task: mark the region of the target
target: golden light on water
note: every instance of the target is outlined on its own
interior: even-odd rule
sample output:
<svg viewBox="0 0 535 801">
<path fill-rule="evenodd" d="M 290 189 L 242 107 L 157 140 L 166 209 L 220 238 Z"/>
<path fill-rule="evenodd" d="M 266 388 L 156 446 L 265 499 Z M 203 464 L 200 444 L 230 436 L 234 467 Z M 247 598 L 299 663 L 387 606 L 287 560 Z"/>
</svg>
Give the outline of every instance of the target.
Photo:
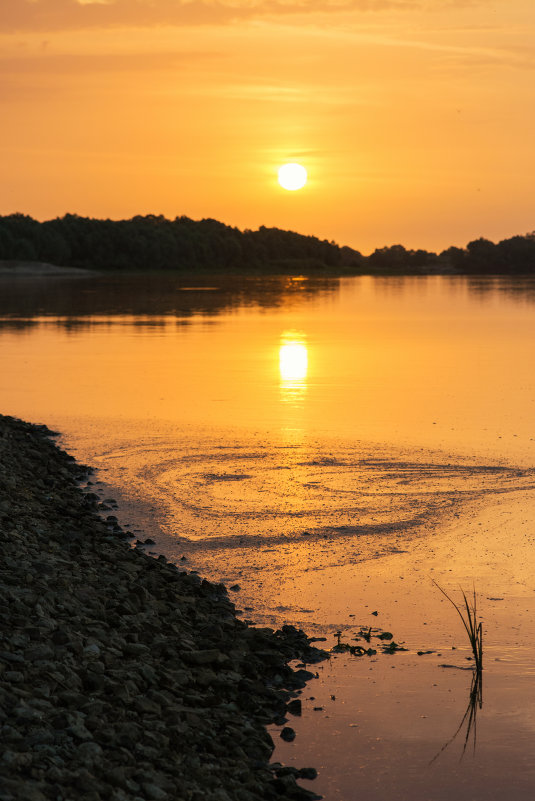
<svg viewBox="0 0 535 801">
<path fill-rule="evenodd" d="M 306 392 L 307 386 L 308 360 L 308 349 L 303 336 L 291 333 L 282 335 L 279 350 L 279 367 L 281 399 L 284 403 L 300 406 Z"/>
<path fill-rule="evenodd" d="M 289 342 L 285 344 L 281 344 L 279 351 L 279 367 L 281 379 L 285 381 L 297 381 L 306 379 L 308 368 L 308 353 L 306 345 L 301 342 Z"/>
</svg>

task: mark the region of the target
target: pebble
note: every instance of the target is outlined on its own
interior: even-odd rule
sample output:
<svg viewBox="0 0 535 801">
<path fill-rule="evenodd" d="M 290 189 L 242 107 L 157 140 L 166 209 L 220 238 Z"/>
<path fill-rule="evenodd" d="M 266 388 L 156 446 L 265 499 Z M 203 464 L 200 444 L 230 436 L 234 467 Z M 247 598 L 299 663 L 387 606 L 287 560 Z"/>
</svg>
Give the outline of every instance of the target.
<svg viewBox="0 0 535 801">
<path fill-rule="evenodd" d="M 280 731 L 280 736 L 284 741 L 290 742 L 294 740 L 296 736 L 295 730 L 290 727 L 285 727 Z"/>
</svg>

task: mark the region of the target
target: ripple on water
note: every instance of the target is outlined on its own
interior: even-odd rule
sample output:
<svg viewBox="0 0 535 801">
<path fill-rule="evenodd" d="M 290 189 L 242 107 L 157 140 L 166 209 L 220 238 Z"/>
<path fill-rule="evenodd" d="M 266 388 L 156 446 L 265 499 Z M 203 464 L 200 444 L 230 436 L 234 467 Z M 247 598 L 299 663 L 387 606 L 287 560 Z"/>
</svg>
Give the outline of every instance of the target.
<svg viewBox="0 0 535 801">
<path fill-rule="evenodd" d="M 255 437 L 218 435 L 211 434 L 193 439 L 180 435 L 117 442 L 97 459 L 107 470 L 107 480 L 113 484 L 115 474 L 134 496 L 150 501 L 166 537 L 158 546 L 168 558 L 179 559 L 186 549 L 191 565 L 214 578 L 253 572 L 267 574 L 279 571 L 307 572 L 341 564 L 354 564 L 386 555 L 405 553 L 410 543 L 447 519 L 455 519 L 468 504 L 493 496 L 533 487 L 534 471 L 504 465 L 473 463 L 434 453 L 406 453 L 364 444 L 328 441 L 291 445 Z"/>
</svg>

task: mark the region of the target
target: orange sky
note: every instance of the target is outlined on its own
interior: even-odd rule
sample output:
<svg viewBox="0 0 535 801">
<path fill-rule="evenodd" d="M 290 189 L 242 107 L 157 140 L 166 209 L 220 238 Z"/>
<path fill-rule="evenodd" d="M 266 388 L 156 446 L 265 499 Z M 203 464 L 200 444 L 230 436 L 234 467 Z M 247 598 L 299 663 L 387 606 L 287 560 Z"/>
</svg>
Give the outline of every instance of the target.
<svg viewBox="0 0 535 801">
<path fill-rule="evenodd" d="M 495 240 L 535 229 L 533 177 L 535 173 L 535 2 L 529 0 L 121 0 L 0 0 L 0 215 L 19 211 L 43 220 L 69 212 L 88 216 L 121 218 L 150 213 L 215 218 L 241 228 L 271 225 L 332 239 L 367 252 L 394 243 L 437 250 L 482 236 Z M 299 160 L 309 171 L 309 184 L 297 193 L 281 190 L 275 177 L 278 165 Z"/>
</svg>

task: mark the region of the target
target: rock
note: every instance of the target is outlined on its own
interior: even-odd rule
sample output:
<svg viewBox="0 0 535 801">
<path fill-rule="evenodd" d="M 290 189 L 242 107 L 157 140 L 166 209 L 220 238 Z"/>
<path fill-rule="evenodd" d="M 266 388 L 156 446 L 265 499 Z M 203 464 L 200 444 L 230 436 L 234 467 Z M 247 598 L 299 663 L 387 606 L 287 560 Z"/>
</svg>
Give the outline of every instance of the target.
<svg viewBox="0 0 535 801">
<path fill-rule="evenodd" d="M 117 766 L 108 771 L 105 775 L 105 777 L 108 783 L 115 787 L 120 787 L 127 790 L 127 778 L 124 766 Z"/>
<path fill-rule="evenodd" d="M 147 653 L 149 650 L 148 646 L 147 646 L 142 643 L 136 643 L 126 643 L 124 650 L 124 655 L 128 657 L 138 657 L 142 655 Z"/>
<path fill-rule="evenodd" d="M 17 684 L 23 682 L 25 677 L 23 672 L 19 671 L 10 670 L 3 673 L 3 680 L 8 683 Z"/>
<path fill-rule="evenodd" d="M 302 768 L 298 771 L 299 778 L 311 780 L 317 778 L 317 770 L 312 767 L 308 767 Z"/>
<path fill-rule="evenodd" d="M 100 673 L 96 672 L 93 670 L 88 669 L 88 670 L 79 672 L 85 690 L 89 692 L 98 692 L 104 689 L 104 683 L 105 685 L 104 676 Z"/>
<path fill-rule="evenodd" d="M 32 763 L 32 757 L 30 753 L 21 753 L 8 750 L 4 750 L 1 756 L 2 767 L 13 768 L 26 768 Z"/>
<path fill-rule="evenodd" d="M 134 700 L 133 704 L 135 708 L 140 714 L 144 715 L 148 715 L 161 716 L 161 708 L 158 704 L 143 696 L 139 696 Z"/>
<path fill-rule="evenodd" d="M 95 643 L 91 643 L 83 649 L 83 655 L 86 657 L 98 657 L 101 652 L 100 647 Z"/>
<path fill-rule="evenodd" d="M 203 665 L 217 663 L 220 659 L 222 655 L 220 651 L 216 649 L 211 649 L 207 650 L 184 652 L 182 655 L 186 663 L 192 665 Z"/>
<path fill-rule="evenodd" d="M 302 714 L 302 703 L 300 699 L 294 699 L 287 704 L 287 710 L 293 715 L 298 716 Z"/>
<path fill-rule="evenodd" d="M 275 772 L 278 778 L 287 775 L 291 775 L 295 777 L 299 777 L 300 771 L 292 766 L 281 766 L 276 768 Z"/>
<path fill-rule="evenodd" d="M 169 798 L 168 793 L 152 783 L 146 783 L 143 785 L 143 789 L 147 797 L 151 801 L 165 801 Z"/>
<path fill-rule="evenodd" d="M 158 675 L 156 671 L 149 665 L 142 665 L 139 669 L 139 673 L 148 684 L 157 684 L 158 680 Z"/>
<path fill-rule="evenodd" d="M 48 660 L 54 656 L 54 652 L 52 648 L 45 644 L 39 644 L 26 649 L 24 653 L 24 660 L 34 662 Z"/>
<path fill-rule="evenodd" d="M 83 723 L 78 721 L 66 729 L 68 734 L 72 736 L 75 740 L 80 741 L 85 741 L 93 739 L 93 735 L 88 730 Z"/>
<path fill-rule="evenodd" d="M 52 632 L 51 636 L 52 642 L 56 645 L 65 645 L 70 642 L 69 633 L 64 629 L 60 628 L 53 632 Z"/>
<path fill-rule="evenodd" d="M 96 762 L 100 760 L 102 757 L 103 752 L 101 747 L 95 742 L 82 742 L 78 747 L 74 753 L 75 759 L 81 764 L 90 767 Z"/>
<path fill-rule="evenodd" d="M 282 729 L 280 733 L 280 737 L 285 741 L 290 742 L 294 740 L 296 736 L 296 734 L 293 728 L 287 726 Z"/>
<path fill-rule="evenodd" d="M 77 789 L 84 793 L 93 792 L 98 792 L 99 784 L 94 775 L 84 768 L 80 768 L 77 772 L 75 783 Z"/>
</svg>

